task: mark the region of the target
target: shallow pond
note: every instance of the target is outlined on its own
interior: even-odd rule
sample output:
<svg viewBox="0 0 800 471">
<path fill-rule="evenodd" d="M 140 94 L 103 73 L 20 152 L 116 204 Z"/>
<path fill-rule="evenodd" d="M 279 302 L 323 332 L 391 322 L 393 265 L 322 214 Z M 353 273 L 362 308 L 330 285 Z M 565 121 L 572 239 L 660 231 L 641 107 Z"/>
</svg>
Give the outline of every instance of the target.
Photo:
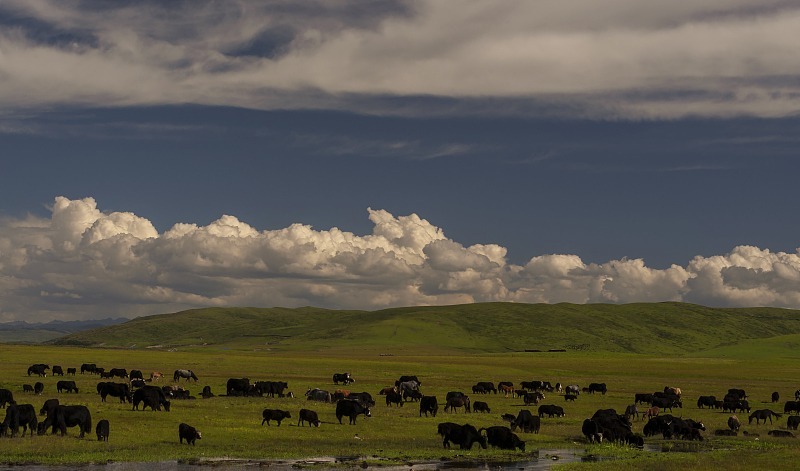
<svg viewBox="0 0 800 471">
<path fill-rule="evenodd" d="M 31 465 L 9 466 L 0 465 L 0 471 L 63 471 L 74 469 L 86 471 L 217 471 L 221 469 L 239 471 L 268 468 L 277 471 L 295 471 L 299 469 L 308 469 L 312 470 L 333 468 L 342 469 L 366 468 L 363 457 L 321 457 L 298 460 L 273 460 L 261 461 L 239 460 L 205 460 L 198 462 L 181 462 L 175 461 L 153 462 L 120 462 L 77 466 L 51 466 Z M 430 470 L 546 470 L 557 464 L 563 464 L 582 461 L 585 452 L 582 448 L 541 450 L 530 453 L 525 460 L 502 462 L 478 461 L 473 462 L 453 461 L 440 461 L 422 462 L 405 465 L 383 466 L 374 468 L 386 471 L 413 470 L 423 471 Z"/>
<path fill-rule="evenodd" d="M 185 462 L 172 461 L 154 462 L 114 462 L 110 463 L 78 466 L 58 466 L 24 465 L 14 466 L 0 465 L 0 471 L 65 471 L 75 469 L 86 471 L 214 471 L 222 470 L 247 471 L 265 468 L 276 471 L 317 470 L 333 468 L 340 469 L 369 468 L 364 461 L 364 457 L 351 456 L 349 457 L 320 457 L 295 460 L 265 460 L 261 461 L 220 459 Z M 591 462 L 611 460 L 615 458 L 587 454 L 584 448 L 564 448 L 562 449 L 542 449 L 529 453 L 525 459 L 513 461 L 476 461 L 470 462 L 445 460 L 413 463 L 402 465 L 377 466 L 373 468 L 386 471 L 479 470 L 547 470 L 557 465 L 579 462 Z M 662 444 L 646 444 L 643 450 L 647 452 L 694 452 L 699 451 L 697 446 L 692 443 L 687 444 L 670 442 Z"/>
</svg>

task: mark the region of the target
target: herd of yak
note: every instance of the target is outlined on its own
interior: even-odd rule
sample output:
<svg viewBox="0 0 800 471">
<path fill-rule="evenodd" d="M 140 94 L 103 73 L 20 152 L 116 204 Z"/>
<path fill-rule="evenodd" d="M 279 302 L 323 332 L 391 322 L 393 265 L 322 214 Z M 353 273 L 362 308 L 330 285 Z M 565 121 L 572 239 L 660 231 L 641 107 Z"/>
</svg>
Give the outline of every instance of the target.
<svg viewBox="0 0 800 471">
<path fill-rule="evenodd" d="M 473 397 L 492 393 L 521 398 L 526 405 L 538 405 L 537 414 L 526 408 L 515 414 L 502 414 L 503 424 L 478 429 L 470 424 L 439 422 L 437 430 L 446 449 L 453 444 L 468 450 L 477 442 L 482 448 L 492 447 L 525 451 L 525 442 L 514 432 L 539 433 L 542 418 L 564 417 L 564 408 L 554 404 L 539 404 L 549 392 L 563 393 L 565 403 L 576 400 L 581 393 L 607 393 L 606 383 L 592 383 L 587 387 L 554 385 L 546 381 L 522 381 L 518 388 L 511 382 L 494 383 L 486 381 L 476 383 L 471 389 Z M 634 401 L 620 414 L 614 409 L 600 409 L 582 423 L 582 433 L 590 443 L 613 442 L 642 447 L 645 437 L 660 435 L 666 439 L 703 440 L 703 422 L 671 415 L 674 408 L 684 408 L 680 388 L 666 386 L 662 391 L 635 394 Z M 91 432 L 92 422 L 90 410 L 84 405 L 64 405 L 57 398 L 47 399 L 38 414 L 32 404 L 17 404 L 10 389 L 0 389 L 0 406 L 6 409 L 6 417 L 0 425 L 0 436 L 16 436 L 22 426 L 22 435 L 47 432 L 65 434 L 68 427 L 79 427 L 81 437 Z M 133 409 L 170 410 L 171 399 L 194 399 L 185 388 L 174 385 L 154 386 L 164 375 L 154 371 L 146 381 L 141 371 L 113 368 L 107 371 L 92 364 L 83 364 L 79 372 L 100 375 L 96 390 L 104 403 L 109 395 L 131 404 Z M 370 408 L 376 405 L 371 393 L 336 389 L 333 393 L 316 387 L 305 392 L 306 400 L 333 403 L 339 424 L 346 416 L 350 425 L 355 423 L 358 415 L 371 416 Z M 408 401 L 419 402 L 419 415 L 436 417 L 440 404 L 437 397 L 421 393 L 421 382 L 415 375 L 402 376 L 391 386 L 377 392 L 385 397 L 386 406 L 403 406 Z M 770 421 L 783 415 L 768 409 L 751 411 L 745 390 L 731 388 L 720 401 L 714 396 L 699 396 L 697 408 L 712 408 L 732 413 L 748 413 L 749 424 Z M 252 381 L 248 378 L 230 378 L 226 385 L 226 396 L 294 397 L 284 381 Z M 451 391 L 445 395 L 444 412 L 455 412 L 459 409 L 469 412 L 492 412 L 485 401 L 473 401 L 463 391 Z M 797 430 L 800 420 L 800 389 L 793 400 L 785 403 L 784 414 L 788 414 L 787 429 Z M 318 413 L 308 407 L 299 410 L 297 426 L 321 426 Z M 179 443 L 195 444 L 202 432 L 182 422 L 179 426 Z M 291 418 L 290 412 L 278 409 L 264 409 L 262 425 Z M 742 424 L 735 414 L 728 418 L 728 428 L 714 431 L 716 436 L 737 436 Z M 75 380 L 61 379 L 55 387 L 59 393 L 79 392 Z M 98 440 L 108 441 L 110 425 L 106 419 L 97 422 L 95 430 Z M 47 376 L 49 365 L 36 363 L 28 368 L 28 376 Z M 173 382 L 183 379 L 198 381 L 194 371 L 178 369 L 173 373 Z M 333 383 L 347 386 L 355 382 L 350 373 L 335 373 Z M 51 375 L 75 376 L 78 369 L 53 365 Z M 23 384 L 23 392 L 41 395 L 44 389 L 43 383 Z M 769 435 L 779 437 L 795 437 L 789 430 L 770 430 Z M 633 432 L 633 418 L 646 421 L 641 434 Z M 209 386 L 204 386 L 201 397 L 205 399 L 215 397 Z M 772 403 L 779 402 L 779 393 L 772 393 Z M 119 378 L 121 382 L 101 380 Z M 46 416 L 41 422 L 38 415 Z"/>
</svg>

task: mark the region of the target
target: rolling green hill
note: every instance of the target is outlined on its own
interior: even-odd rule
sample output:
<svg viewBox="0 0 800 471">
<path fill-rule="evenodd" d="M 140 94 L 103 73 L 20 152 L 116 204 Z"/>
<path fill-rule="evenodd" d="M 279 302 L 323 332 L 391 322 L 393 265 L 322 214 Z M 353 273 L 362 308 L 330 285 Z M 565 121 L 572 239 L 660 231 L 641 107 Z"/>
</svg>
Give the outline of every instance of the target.
<svg viewBox="0 0 800 471">
<path fill-rule="evenodd" d="M 774 308 L 752 308 L 722 309 L 682 303 L 590 304 L 553 304 L 480 303 L 466 305 L 398 308 L 375 311 L 351 311 L 314 308 L 208 308 L 137 318 L 123 324 L 76 333 L 48 342 L 53 344 L 131 348 L 193 348 L 212 347 L 281 351 L 307 351 L 346 352 L 355 349 L 387 354 L 407 353 L 410 349 L 432 353 L 455 352 L 499 352 L 558 349 L 639 353 L 684 354 L 716 349 L 720 351 L 737 343 L 800 333 L 800 311 Z"/>
</svg>

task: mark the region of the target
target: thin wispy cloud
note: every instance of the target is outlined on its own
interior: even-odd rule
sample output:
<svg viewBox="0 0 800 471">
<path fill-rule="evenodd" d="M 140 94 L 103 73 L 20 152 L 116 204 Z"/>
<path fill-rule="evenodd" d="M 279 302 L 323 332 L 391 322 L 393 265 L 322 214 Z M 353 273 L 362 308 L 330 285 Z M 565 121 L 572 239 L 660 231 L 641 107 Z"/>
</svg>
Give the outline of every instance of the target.
<svg viewBox="0 0 800 471">
<path fill-rule="evenodd" d="M 380 158 L 399 158 L 411 160 L 424 160 L 470 154 L 478 150 L 479 146 L 466 143 L 446 143 L 416 140 L 380 139 L 340 135 L 316 134 L 299 134 L 292 137 L 291 141 L 293 146 L 321 155 L 356 155 Z"/>
</svg>

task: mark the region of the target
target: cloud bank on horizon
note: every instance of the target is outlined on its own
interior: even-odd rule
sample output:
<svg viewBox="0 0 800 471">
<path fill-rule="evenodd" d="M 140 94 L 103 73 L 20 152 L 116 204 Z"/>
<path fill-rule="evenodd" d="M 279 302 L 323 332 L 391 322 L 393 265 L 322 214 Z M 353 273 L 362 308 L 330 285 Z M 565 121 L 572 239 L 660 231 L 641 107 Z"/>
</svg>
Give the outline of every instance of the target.
<svg viewBox="0 0 800 471">
<path fill-rule="evenodd" d="M 75 199 L 56 197 L 50 218 L 3 219 L 0 227 L 0 321 L 98 318 L 111 315 L 131 317 L 205 306 L 315 306 L 332 308 L 369 309 L 413 305 L 434 305 L 494 301 L 537 303 L 612 303 L 681 301 L 718 306 L 772 306 L 800 308 L 800 253 L 777 253 L 751 246 L 734 247 L 728 254 L 706 257 L 697 256 L 685 266 L 651 269 L 640 259 L 613 260 L 601 264 L 585 263 L 575 254 L 534 255 L 524 266 L 508 263 L 506 248 L 493 244 L 465 246 L 447 237 L 442 229 L 415 214 L 399 217 L 382 210 L 368 209 L 373 233 L 361 236 L 335 228 L 320 231 L 299 223 L 277 230 L 259 230 L 228 214 L 205 226 L 180 222 L 160 234 L 148 219 L 129 212 L 102 212 L 93 198 Z"/>
<path fill-rule="evenodd" d="M 800 106 L 800 85 L 795 77 L 800 67 L 800 48 L 796 48 L 796 32 L 800 30 L 800 5 L 784 0 L 700 0 L 685 2 L 515 0 L 499 2 L 459 0 L 300 2 L 281 0 L 265 2 L 227 1 L 155 2 L 62 2 L 54 0 L 8 0 L 0 3 L 0 108 L 19 112 L 63 106 L 133 106 L 163 104 L 217 105 L 261 109 L 325 108 L 384 114 L 532 113 L 597 118 L 655 118 L 755 116 L 780 117 L 796 114 Z M 421 97 L 419 101 L 399 103 L 391 97 Z"/>
</svg>

